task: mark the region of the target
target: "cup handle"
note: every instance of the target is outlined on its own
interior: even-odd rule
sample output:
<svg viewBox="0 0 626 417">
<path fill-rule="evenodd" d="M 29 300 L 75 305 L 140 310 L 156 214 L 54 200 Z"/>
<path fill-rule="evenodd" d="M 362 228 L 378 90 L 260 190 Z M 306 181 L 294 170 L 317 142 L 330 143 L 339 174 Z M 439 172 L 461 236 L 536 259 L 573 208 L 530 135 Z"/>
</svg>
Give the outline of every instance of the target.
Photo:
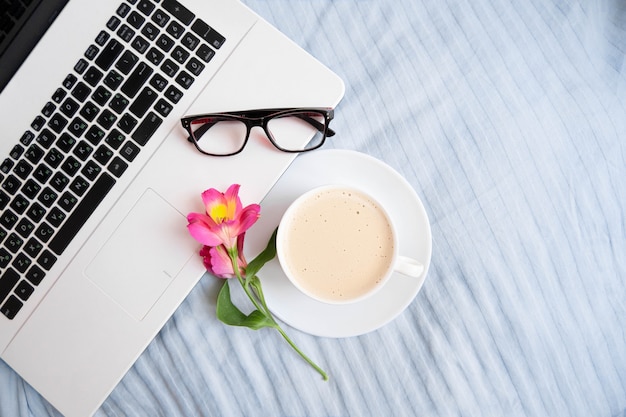
<svg viewBox="0 0 626 417">
<path fill-rule="evenodd" d="M 419 277 L 424 271 L 424 265 L 417 261 L 411 258 L 399 255 L 398 255 L 394 269 L 395 271 L 407 276 L 415 278 Z"/>
</svg>

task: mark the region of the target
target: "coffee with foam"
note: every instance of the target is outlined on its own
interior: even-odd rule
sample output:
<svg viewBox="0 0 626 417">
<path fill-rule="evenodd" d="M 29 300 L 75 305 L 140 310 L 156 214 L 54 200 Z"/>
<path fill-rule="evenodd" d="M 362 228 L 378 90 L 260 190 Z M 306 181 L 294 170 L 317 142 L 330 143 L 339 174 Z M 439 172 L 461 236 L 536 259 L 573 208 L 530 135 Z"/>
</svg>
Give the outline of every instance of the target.
<svg viewBox="0 0 626 417">
<path fill-rule="evenodd" d="M 386 212 L 370 197 L 360 191 L 348 187 L 330 186 L 317 189 L 304 195 L 285 213 L 279 229 L 279 259 L 287 275 L 302 291 L 319 300 L 334 303 L 348 302 L 359 299 L 375 290 L 390 273 L 393 268 L 396 254 L 394 231 Z"/>
</svg>

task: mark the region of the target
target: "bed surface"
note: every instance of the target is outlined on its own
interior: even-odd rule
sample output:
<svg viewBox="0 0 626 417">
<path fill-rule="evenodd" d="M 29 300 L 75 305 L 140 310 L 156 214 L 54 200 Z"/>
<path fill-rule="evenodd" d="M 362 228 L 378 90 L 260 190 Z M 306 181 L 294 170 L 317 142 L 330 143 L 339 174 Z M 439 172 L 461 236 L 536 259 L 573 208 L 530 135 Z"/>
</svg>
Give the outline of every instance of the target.
<svg viewBox="0 0 626 417">
<path fill-rule="evenodd" d="M 472 1 L 382 0 L 248 0 L 244 2 L 338 74 L 347 86 L 331 126 L 338 132 L 324 147 L 360 151 L 382 160 L 405 177 L 425 205 L 432 231 L 432 256 L 429 273 L 420 292 L 404 312 L 386 326 L 365 335 L 340 339 L 316 337 L 285 326 L 300 347 L 330 372 L 331 379 L 324 383 L 273 331 L 226 327 L 215 319 L 214 304 L 219 281 L 206 275 L 98 411 L 97 416 L 550 416 L 612 417 L 626 416 L 626 5 L 620 0 Z M 0 360 L 0 417 L 57 416 L 57 412 Z"/>
</svg>

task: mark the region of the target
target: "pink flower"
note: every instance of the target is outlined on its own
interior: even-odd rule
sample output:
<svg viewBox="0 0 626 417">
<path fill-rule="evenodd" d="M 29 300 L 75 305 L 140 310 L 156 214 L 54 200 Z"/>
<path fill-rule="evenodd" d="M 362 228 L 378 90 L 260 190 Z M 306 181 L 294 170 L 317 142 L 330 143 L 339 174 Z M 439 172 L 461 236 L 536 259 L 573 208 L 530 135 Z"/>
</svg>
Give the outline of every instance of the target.
<svg viewBox="0 0 626 417">
<path fill-rule="evenodd" d="M 238 196 L 239 184 L 232 184 L 224 194 L 215 189 L 209 189 L 202 193 L 202 199 L 205 206 L 205 213 L 191 213 L 187 216 L 188 222 L 188 229 L 193 238 L 205 246 L 214 247 L 222 245 L 228 250 L 235 248 L 238 236 L 244 233 L 256 222 L 260 215 L 260 205 L 252 204 L 242 208 L 241 202 Z"/>
<path fill-rule="evenodd" d="M 236 276 L 233 267 L 233 263 L 227 251 L 223 245 L 215 247 L 205 246 L 200 250 L 199 254 L 203 259 L 203 263 L 207 271 L 220 278 L 228 279 Z M 237 264 L 240 270 L 240 274 L 244 276 L 247 263 L 243 255 L 243 244 L 245 233 L 240 235 L 237 240 L 238 259 Z"/>
</svg>

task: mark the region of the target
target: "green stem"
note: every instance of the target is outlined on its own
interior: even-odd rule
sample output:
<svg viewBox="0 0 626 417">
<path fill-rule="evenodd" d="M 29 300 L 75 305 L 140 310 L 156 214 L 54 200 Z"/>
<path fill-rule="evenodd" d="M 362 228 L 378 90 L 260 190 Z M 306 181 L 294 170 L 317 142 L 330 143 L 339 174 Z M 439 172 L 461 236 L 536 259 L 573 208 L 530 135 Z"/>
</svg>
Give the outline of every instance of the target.
<svg viewBox="0 0 626 417">
<path fill-rule="evenodd" d="M 280 326 L 273 317 L 265 301 L 264 295 L 261 288 L 253 285 L 253 291 L 251 291 L 249 286 L 250 280 L 242 277 L 239 269 L 237 249 L 229 252 L 234 272 L 240 284 L 251 301 L 257 310 L 261 312 L 267 318 L 272 322 L 272 326 L 276 329 L 293 349 L 308 363 L 321 375 L 325 382 L 329 379 L 328 374 L 297 347 L 297 346 Z"/>
</svg>

